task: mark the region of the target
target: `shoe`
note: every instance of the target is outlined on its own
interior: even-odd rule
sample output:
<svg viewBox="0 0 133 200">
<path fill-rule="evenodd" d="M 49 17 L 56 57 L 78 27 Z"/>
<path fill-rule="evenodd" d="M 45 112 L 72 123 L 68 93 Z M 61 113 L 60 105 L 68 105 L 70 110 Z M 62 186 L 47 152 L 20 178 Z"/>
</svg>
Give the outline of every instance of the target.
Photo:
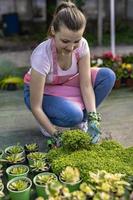
<svg viewBox="0 0 133 200">
<path fill-rule="evenodd" d="M 38 125 L 40 130 L 42 134 L 46 137 L 52 138 L 51 137 L 51 135 L 43 128 L 42 127 L 39 123 Z"/>
<path fill-rule="evenodd" d="M 85 132 L 86 133 L 88 129 L 88 122 L 86 121 L 87 122 L 83 122 L 77 125 L 75 128 L 77 128 Z"/>
</svg>

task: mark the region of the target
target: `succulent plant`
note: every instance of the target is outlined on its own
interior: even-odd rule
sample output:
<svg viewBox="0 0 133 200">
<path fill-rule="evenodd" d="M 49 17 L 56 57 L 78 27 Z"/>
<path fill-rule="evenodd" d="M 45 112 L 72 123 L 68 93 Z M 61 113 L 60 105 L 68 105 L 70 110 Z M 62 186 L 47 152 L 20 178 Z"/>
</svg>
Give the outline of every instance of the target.
<svg viewBox="0 0 133 200">
<path fill-rule="evenodd" d="M 13 166 L 10 171 L 9 173 L 12 174 L 17 174 L 17 175 L 26 173 L 27 169 L 27 167 L 25 166 Z"/>
<path fill-rule="evenodd" d="M 2 182 L 2 179 L 0 179 L 0 198 L 4 197 L 5 196 L 3 192 L 4 186 Z"/>
<path fill-rule="evenodd" d="M 14 146 L 9 147 L 6 149 L 5 150 L 6 152 L 4 153 L 9 154 L 16 154 L 20 153 L 24 151 L 23 147 L 18 144 L 16 145 L 12 145 Z"/>
<path fill-rule="evenodd" d="M 39 148 L 37 144 L 35 143 L 30 143 L 32 144 L 27 144 L 25 145 L 25 149 L 30 152 L 33 152 L 38 151 L 38 147 Z"/>
<path fill-rule="evenodd" d="M 35 160 L 44 160 L 46 157 L 46 153 L 42 152 L 32 152 L 34 153 L 29 153 L 27 156 L 28 159 Z"/>
<path fill-rule="evenodd" d="M 62 181 L 69 183 L 78 183 L 76 182 L 80 181 L 80 174 L 79 169 L 75 167 L 68 166 L 63 170 L 62 171 L 60 174 L 60 177 Z"/>
<path fill-rule="evenodd" d="M 8 155 L 3 159 L 0 160 L 4 162 L 16 164 L 24 161 L 25 159 L 22 155 L 18 154 L 11 154 L 13 155 Z"/>
<path fill-rule="evenodd" d="M 36 172 L 40 171 L 44 172 L 42 171 L 48 171 L 49 167 L 49 166 L 45 161 L 41 160 L 35 160 L 34 159 L 33 164 L 30 165 L 30 166 L 32 170 L 32 171 L 36 171 Z"/>
<path fill-rule="evenodd" d="M 2 167 L 3 167 L 0 163 L 0 177 L 4 176 L 3 175 L 3 172 Z"/>
<path fill-rule="evenodd" d="M 9 185 L 9 189 L 13 191 L 22 191 L 26 189 L 27 188 L 28 188 L 29 184 L 30 183 L 26 180 L 19 179 L 21 180 L 16 180 L 11 182 Z"/>
<path fill-rule="evenodd" d="M 53 174 L 47 173 L 49 174 L 41 174 L 37 175 L 36 179 L 36 183 L 39 185 L 45 185 L 52 182 L 57 180 L 56 176 Z"/>
</svg>

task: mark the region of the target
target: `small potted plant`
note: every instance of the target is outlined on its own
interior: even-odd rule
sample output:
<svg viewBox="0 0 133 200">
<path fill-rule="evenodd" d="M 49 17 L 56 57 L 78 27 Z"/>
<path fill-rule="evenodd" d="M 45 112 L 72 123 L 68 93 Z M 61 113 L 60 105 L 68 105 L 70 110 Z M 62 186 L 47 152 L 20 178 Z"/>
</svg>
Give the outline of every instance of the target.
<svg viewBox="0 0 133 200">
<path fill-rule="evenodd" d="M 32 164 L 34 160 L 43 160 L 43 162 L 46 158 L 46 153 L 44 152 L 32 152 L 34 153 L 29 153 L 27 156 L 28 161 L 30 165 Z"/>
<path fill-rule="evenodd" d="M 32 152 L 38 152 L 39 150 L 39 145 L 38 147 L 37 143 L 32 143 L 30 144 L 26 144 L 24 147 L 26 155 Z"/>
<path fill-rule="evenodd" d="M 10 146 L 5 149 L 5 154 L 8 155 L 15 154 L 19 154 L 24 155 L 24 149 L 21 145 L 17 144 L 17 145 Z"/>
<path fill-rule="evenodd" d="M 34 160 L 32 164 L 30 165 L 31 171 L 37 173 L 49 171 L 50 167 L 49 164 L 42 160 Z"/>
<path fill-rule="evenodd" d="M 3 192 L 4 188 L 4 186 L 1 179 L 0 180 L 0 200 L 5 196 Z"/>
<path fill-rule="evenodd" d="M 48 172 L 42 172 L 44 173 L 40 173 L 35 176 L 33 180 L 34 184 L 35 184 L 38 197 L 41 196 L 41 197 L 45 197 L 47 199 L 48 197 L 46 193 L 46 186 L 47 184 L 58 180 L 56 175 L 52 173 Z"/>
<path fill-rule="evenodd" d="M 0 81 L 0 88 L 3 89 L 9 90 L 12 91 L 13 90 L 17 90 L 17 89 L 22 87 L 23 85 L 23 79 L 19 77 L 13 76 L 8 76 L 10 77 L 6 77 Z"/>
<path fill-rule="evenodd" d="M 8 176 L 8 180 L 10 180 L 16 177 L 18 177 L 22 176 L 27 177 L 27 176 L 29 172 L 29 167 L 25 165 L 15 165 L 8 167 L 6 170 L 6 172 Z"/>
<path fill-rule="evenodd" d="M 69 188 L 70 192 L 72 192 L 79 189 L 80 184 L 82 180 L 80 178 L 80 174 L 79 169 L 75 167 L 68 166 L 63 170 L 62 171 L 59 176 L 59 178 L 60 182 Z"/>
<path fill-rule="evenodd" d="M 4 156 L 6 157 L 0 160 L 0 161 L 6 163 L 8 166 L 17 164 L 21 164 L 25 162 L 25 157 L 20 154 L 14 154 L 10 155 Z"/>
<path fill-rule="evenodd" d="M 3 172 L 2 167 L 3 167 L 0 163 L 0 177 L 4 176 L 3 175 Z"/>
<path fill-rule="evenodd" d="M 9 193 L 11 200 L 29 200 L 30 198 L 30 190 L 32 185 L 32 181 L 29 178 L 25 177 L 18 177 L 14 178 L 7 183 L 7 189 L 9 192 Z"/>
<path fill-rule="evenodd" d="M 0 158 L 2 158 L 4 153 L 2 149 L 0 149 Z"/>
</svg>

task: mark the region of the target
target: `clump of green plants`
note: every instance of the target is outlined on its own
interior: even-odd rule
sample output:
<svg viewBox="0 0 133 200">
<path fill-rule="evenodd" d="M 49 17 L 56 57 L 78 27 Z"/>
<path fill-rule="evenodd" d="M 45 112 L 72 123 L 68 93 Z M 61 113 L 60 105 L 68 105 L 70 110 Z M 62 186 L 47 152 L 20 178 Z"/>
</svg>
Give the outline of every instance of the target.
<svg viewBox="0 0 133 200">
<path fill-rule="evenodd" d="M 19 88 L 22 88 L 23 86 L 23 79 L 19 77 L 14 76 L 11 76 L 7 77 L 1 80 L 0 83 L 0 88 L 3 89 L 11 90 L 15 90 Z"/>
<path fill-rule="evenodd" d="M 98 170 L 105 170 L 110 173 L 120 173 L 128 175 L 126 176 L 133 175 L 133 150 L 130 146 L 130 149 L 125 148 L 115 141 L 110 140 L 106 141 L 102 141 L 101 144 L 90 144 L 89 142 L 89 148 L 87 149 L 82 148 L 82 146 L 76 150 L 72 146 L 72 144 L 75 144 L 75 138 L 73 134 L 70 134 L 71 130 L 65 132 L 65 138 L 62 134 L 62 139 L 64 137 L 67 141 L 67 150 L 65 150 L 65 145 L 63 142 L 63 147 L 56 149 L 50 150 L 47 155 L 47 156 L 51 163 L 51 167 L 54 173 L 59 175 L 63 169 L 67 166 L 78 167 L 80 170 L 81 175 L 81 179 L 83 179 L 83 181 L 88 182 L 89 178 L 89 176 L 88 172 L 91 171 L 95 173 Z M 79 138 L 84 138 L 84 135 L 80 132 L 78 131 Z M 70 142 L 70 147 L 69 144 L 67 138 Z"/>
<path fill-rule="evenodd" d="M 87 134 L 81 130 L 77 129 L 78 130 L 70 130 L 64 131 L 62 137 L 62 141 L 64 149 L 66 149 L 70 151 L 75 151 L 83 149 L 88 149 L 90 148 L 91 138 L 89 135 L 90 134 Z"/>
</svg>

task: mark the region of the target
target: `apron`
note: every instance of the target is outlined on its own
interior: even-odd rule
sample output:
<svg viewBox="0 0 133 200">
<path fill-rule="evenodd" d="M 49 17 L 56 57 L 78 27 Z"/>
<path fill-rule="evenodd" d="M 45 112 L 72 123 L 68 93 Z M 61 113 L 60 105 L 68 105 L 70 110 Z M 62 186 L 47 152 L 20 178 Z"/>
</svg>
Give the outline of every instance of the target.
<svg viewBox="0 0 133 200">
<path fill-rule="evenodd" d="M 52 73 L 50 78 L 51 80 L 50 84 L 46 84 L 45 87 L 44 93 L 48 95 L 59 96 L 69 100 L 72 101 L 77 104 L 83 109 L 85 108 L 82 97 L 80 89 L 79 78 L 79 73 L 78 73 L 71 75 L 59 76 L 58 73 L 57 56 L 55 44 L 54 39 L 52 39 L 51 44 L 52 55 L 53 61 L 53 73 Z M 93 87 L 94 85 L 96 76 L 99 69 L 100 68 L 91 68 L 91 76 Z M 79 54 L 78 51 L 75 51 L 75 55 L 78 63 L 79 58 Z"/>
</svg>

